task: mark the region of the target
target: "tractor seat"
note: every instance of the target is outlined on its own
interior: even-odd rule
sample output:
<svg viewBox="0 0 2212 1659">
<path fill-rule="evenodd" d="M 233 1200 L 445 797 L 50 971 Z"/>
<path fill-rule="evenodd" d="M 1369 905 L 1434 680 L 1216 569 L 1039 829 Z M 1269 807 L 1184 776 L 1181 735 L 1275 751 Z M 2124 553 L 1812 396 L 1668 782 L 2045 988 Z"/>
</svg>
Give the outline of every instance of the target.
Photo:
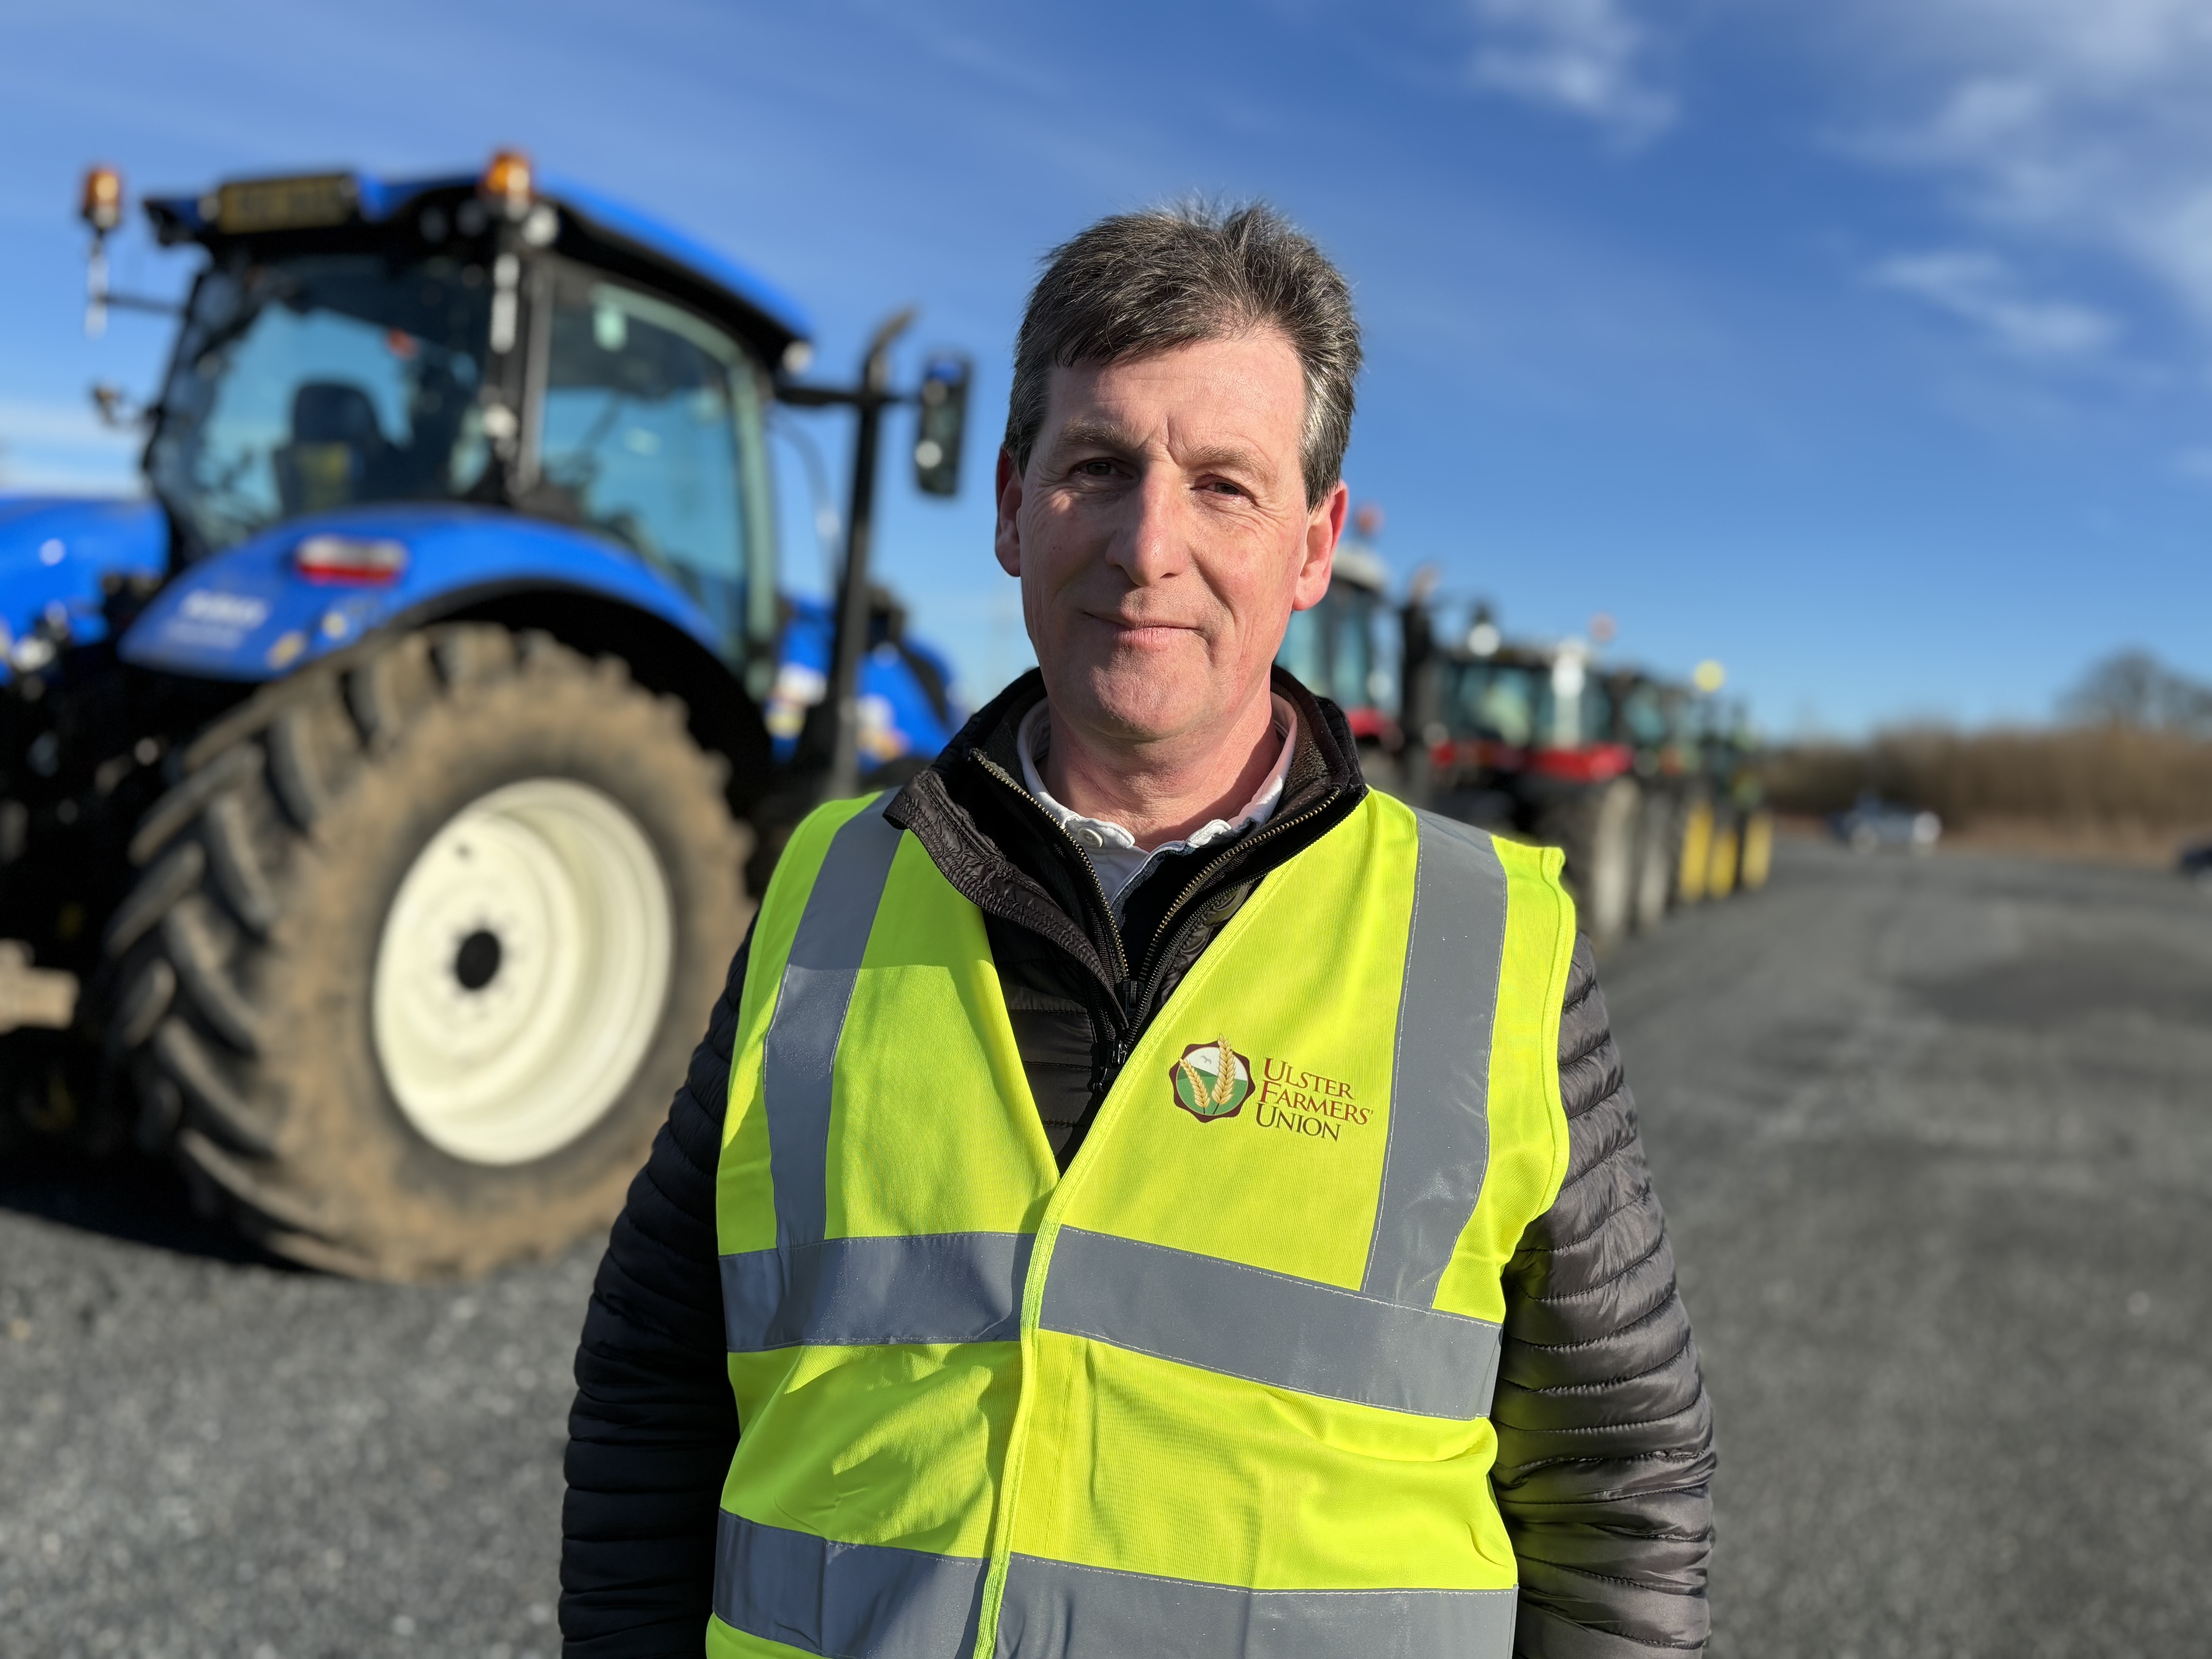
<svg viewBox="0 0 2212 1659">
<path fill-rule="evenodd" d="M 293 398 L 290 441 L 270 453 L 281 501 L 286 515 L 319 511 L 375 497 L 372 486 L 389 449 L 371 398 L 360 386 L 343 382 L 308 381 L 297 387 Z"/>
</svg>

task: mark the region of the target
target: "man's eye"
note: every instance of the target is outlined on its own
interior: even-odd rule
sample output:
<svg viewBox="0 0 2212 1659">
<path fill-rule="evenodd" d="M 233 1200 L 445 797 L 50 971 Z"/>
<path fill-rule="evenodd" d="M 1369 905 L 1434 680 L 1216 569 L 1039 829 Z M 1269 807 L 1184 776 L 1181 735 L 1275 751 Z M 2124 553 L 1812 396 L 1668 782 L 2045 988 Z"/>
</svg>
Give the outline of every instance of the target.
<svg viewBox="0 0 2212 1659">
<path fill-rule="evenodd" d="M 1077 471 L 1083 476 L 1095 477 L 1108 477 L 1113 476 L 1115 465 L 1109 459 L 1096 459 L 1080 463 Z"/>
</svg>

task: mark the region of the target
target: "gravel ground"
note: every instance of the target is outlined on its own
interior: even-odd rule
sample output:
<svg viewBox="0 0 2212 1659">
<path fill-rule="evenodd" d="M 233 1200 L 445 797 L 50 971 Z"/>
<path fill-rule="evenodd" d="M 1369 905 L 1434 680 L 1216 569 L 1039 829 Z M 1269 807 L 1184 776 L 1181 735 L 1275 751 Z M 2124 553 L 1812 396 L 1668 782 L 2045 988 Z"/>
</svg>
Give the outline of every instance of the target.
<svg viewBox="0 0 2212 1659">
<path fill-rule="evenodd" d="M 1713 1653 L 1729 1658 L 2167 1655 L 2204 1651 L 2212 1622 L 2212 906 L 2172 876 L 1959 855 L 1866 859 L 1796 844 L 1767 891 L 1682 920 L 1613 964 L 1608 988 L 1716 1407 L 1722 1456 Z"/>
<path fill-rule="evenodd" d="M 2212 1623 L 2212 1346 L 2200 1334 L 2212 1310 L 2212 907 L 2169 878 L 1968 856 L 1861 860 L 1792 843 L 1768 891 L 1687 915 L 1619 954 L 1606 975 L 1718 1413 L 1723 1451 L 1714 1654 L 1727 1658 L 2171 1654 L 2198 1649 Z M 161 1170 L 19 1159 L 0 1182 L 0 1652 L 42 1659 L 114 1654 L 243 1659 L 365 1655 L 550 1659 L 567 1372 L 597 1247 L 463 1289 L 423 1290 L 349 1285 L 259 1260 L 197 1222 Z"/>
<path fill-rule="evenodd" d="M 196 1222 L 163 1170 L 34 1165 L 0 1182 L 0 1655 L 51 1659 L 112 1655 L 179 1659 L 316 1659 L 392 1655 L 552 1659 L 559 1538 L 560 1469 L 574 1352 L 598 1247 L 464 1288 L 414 1289 L 347 1283 L 257 1258 Z"/>
</svg>

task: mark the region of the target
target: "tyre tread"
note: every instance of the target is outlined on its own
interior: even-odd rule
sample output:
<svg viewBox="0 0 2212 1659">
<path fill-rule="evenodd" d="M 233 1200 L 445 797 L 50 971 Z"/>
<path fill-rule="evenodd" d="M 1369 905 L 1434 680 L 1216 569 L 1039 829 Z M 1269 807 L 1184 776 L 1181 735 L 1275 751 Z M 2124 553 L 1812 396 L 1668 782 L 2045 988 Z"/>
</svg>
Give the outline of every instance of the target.
<svg viewBox="0 0 2212 1659">
<path fill-rule="evenodd" d="M 236 791 L 215 797 L 202 817 L 201 839 L 206 848 L 209 872 L 233 915 L 258 938 L 267 939 L 278 916 L 278 902 L 247 826 L 246 803 Z"/>
<path fill-rule="evenodd" d="M 238 1096 L 221 1073 L 192 1027 L 174 1014 L 161 1021 L 151 1044 L 151 1054 L 161 1070 L 184 1093 L 187 1121 L 196 1123 L 235 1152 L 265 1159 L 276 1150 L 277 1132 Z"/>
</svg>

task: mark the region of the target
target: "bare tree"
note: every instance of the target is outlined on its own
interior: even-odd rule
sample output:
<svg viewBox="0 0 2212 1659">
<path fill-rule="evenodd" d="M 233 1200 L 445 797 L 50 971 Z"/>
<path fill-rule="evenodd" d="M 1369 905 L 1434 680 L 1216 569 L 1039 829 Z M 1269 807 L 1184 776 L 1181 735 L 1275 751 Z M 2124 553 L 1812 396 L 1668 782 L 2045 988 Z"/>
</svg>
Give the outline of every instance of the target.
<svg viewBox="0 0 2212 1659">
<path fill-rule="evenodd" d="M 2075 724 L 2113 725 L 2212 737 L 2212 687 L 2172 669 L 2145 650 L 2129 648 L 2095 663 L 2060 701 L 2060 717 Z"/>
</svg>

